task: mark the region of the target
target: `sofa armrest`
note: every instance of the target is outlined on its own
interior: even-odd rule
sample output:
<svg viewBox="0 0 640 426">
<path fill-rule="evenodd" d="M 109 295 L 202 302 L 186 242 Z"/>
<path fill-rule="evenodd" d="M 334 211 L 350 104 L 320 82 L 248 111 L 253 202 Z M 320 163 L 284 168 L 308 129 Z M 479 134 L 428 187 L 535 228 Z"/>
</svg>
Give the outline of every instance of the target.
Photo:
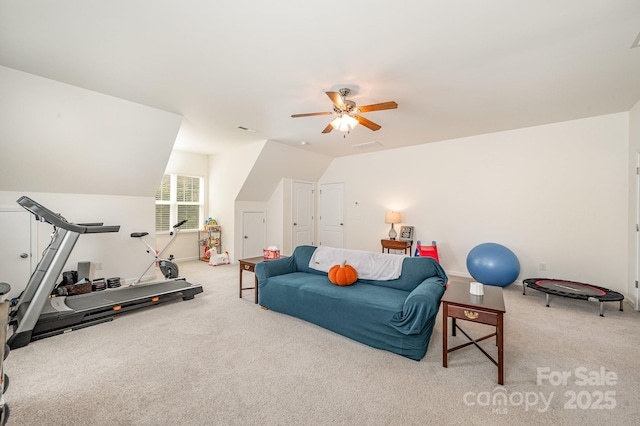
<svg viewBox="0 0 640 426">
<path fill-rule="evenodd" d="M 395 314 L 391 321 L 391 326 L 405 335 L 419 334 L 430 319 L 437 315 L 442 297 L 446 288 L 446 284 L 444 279 L 438 276 L 434 276 L 426 279 L 420 284 L 406 297 L 402 311 Z"/>
<path fill-rule="evenodd" d="M 268 281 L 269 277 L 295 272 L 296 272 L 295 262 L 293 256 L 289 257 L 266 261 L 256 264 L 254 271 L 258 280 L 260 286 Z"/>
</svg>

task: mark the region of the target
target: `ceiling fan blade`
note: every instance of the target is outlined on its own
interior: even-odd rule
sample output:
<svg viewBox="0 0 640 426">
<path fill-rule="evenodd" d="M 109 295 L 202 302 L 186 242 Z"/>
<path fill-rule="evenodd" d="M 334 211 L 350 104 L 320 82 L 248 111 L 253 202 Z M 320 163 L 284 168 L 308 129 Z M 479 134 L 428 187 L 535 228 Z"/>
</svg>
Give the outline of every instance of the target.
<svg viewBox="0 0 640 426">
<path fill-rule="evenodd" d="M 317 113 L 312 113 L 294 114 L 290 116 L 293 118 L 306 117 L 310 116 L 314 116 L 329 115 L 333 114 L 333 112 L 315 112 Z"/>
<path fill-rule="evenodd" d="M 333 130 L 333 126 L 330 124 L 325 127 L 326 128 L 322 131 L 323 135 L 325 133 L 329 133 Z"/>
<path fill-rule="evenodd" d="M 373 111 L 393 109 L 397 109 L 398 105 L 395 101 L 388 101 L 390 102 L 385 102 L 381 103 L 362 106 L 358 107 L 359 112 L 363 113 Z"/>
<path fill-rule="evenodd" d="M 338 92 L 326 92 L 326 93 L 331 100 L 335 106 L 341 110 L 344 110 L 346 106 L 345 105 L 343 100 L 341 96 Z"/>
<path fill-rule="evenodd" d="M 361 116 L 357 115 L 353 115 L 353 116 L 359 123 L 373 131 L 378 131 L 381 127 L 381 126 Z"/>
</svg>

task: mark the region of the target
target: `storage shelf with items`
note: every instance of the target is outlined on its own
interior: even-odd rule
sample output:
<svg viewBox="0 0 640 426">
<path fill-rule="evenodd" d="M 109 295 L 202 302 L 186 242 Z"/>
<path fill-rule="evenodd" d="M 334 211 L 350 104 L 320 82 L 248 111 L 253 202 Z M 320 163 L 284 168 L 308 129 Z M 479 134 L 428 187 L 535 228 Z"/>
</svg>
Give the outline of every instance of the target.
<svg viewBox="0 0 640 426">
<path fill-rule="evenodd" d="M 221 239 L 221 227 L 216 225 L 214 226 L 208 226 L 207 230 L 203 230 L 199 231 L 198 241 L 199 247 L 199 256 L 200 260 L 208 262 L 210 260 L 209 251 L 214 249 L 218 254 L 222 254 Z"/>
</svg>

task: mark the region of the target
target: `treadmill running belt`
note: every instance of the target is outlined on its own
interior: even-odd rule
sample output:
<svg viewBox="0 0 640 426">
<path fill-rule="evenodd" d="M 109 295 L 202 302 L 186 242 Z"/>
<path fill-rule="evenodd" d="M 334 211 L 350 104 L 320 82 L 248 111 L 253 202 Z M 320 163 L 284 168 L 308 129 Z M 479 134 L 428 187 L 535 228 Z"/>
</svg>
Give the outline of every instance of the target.
<svg viewBox="0 0 640 426">
<path fill-rule="evenodd" d="M 189 283 L 183 280 L 171 280 L 163 282 L 126 287 L 122 287 L 104 292 L 98 292 L 74 296 L 66 298 L 66 305 L 76 311 L 93 310 L 108 307 L 125 303 L 129 303 L 155 296 L 160 296 L 173 293 L 177 293 L 194 287 Z"/>
</svg>

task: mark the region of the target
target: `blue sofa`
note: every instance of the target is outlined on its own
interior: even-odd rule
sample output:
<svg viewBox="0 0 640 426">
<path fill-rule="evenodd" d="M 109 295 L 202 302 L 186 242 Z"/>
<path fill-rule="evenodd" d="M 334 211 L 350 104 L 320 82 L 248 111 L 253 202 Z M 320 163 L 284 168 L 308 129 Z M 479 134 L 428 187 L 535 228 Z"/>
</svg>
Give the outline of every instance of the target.
<svg viewBox="0 0 640 426">
<path fill-rule="evenodd" d="M 299 318 L 373 347 L 393 352 L 418 361 L 425 355 L 435 323 L 441 299 L 446 287 L 447 277 L 443 269 L 434 259 L 425 257 L 407 257 L 402 262 L 402 271 L 399 278 L 387 281 L 365 280 L 360 279 L 350 286 L 341 287 L 331 283 L 326 273 L 310 268 L 309 262 L 316 248 L 312 246 L 298 246 L 290 257 L 258 263 L 255 268 L 259 289 L 259 302 L 262 307 Z"/>
</svg>

